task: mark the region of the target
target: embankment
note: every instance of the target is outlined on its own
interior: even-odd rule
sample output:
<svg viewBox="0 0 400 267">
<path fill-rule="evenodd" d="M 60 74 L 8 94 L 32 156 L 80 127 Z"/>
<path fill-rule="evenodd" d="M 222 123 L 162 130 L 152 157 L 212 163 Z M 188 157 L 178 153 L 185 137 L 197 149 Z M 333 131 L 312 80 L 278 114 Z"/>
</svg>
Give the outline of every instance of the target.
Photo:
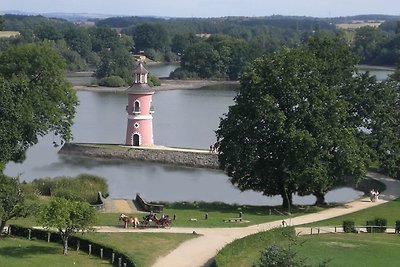
<svg viewBox="0 0 400 267">
<path fill-rule="evenodd" d="M 87 157 L 93 158 L 112 159 L 131 160 L 151 162 L 180 166 L 200 168 L 205 168 L 218 169 L 218 159 L 217 154 L 207 152 L 209 151 L 181 148 L 159 147 L 155 146 L 146 148 L 142 147 L 132 147 L 116 145 L 90 144 L 84 144 L 68 143 L 63 145 L 59 152 L 60 154 Z"/>
</svg>

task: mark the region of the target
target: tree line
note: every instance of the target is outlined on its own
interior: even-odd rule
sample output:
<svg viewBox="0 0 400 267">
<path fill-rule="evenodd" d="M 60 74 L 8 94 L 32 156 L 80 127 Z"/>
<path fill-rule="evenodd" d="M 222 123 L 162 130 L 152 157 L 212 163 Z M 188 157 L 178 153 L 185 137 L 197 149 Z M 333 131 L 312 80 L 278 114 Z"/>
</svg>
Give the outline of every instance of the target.
<svg viewBox="0 0 400 267">
<path fill-rule="evenodd" d="M 353 31 L 336 29 L 334 23 L 346 21 L 346 18 L 323 19 L 304 17 L 275 16 L 254 18 L 241 17 L 207 18 L 171 18 L 133 17 L 116 17 L 97 21 L 96 26 L 90 27 L 81 27 L 64 20 L 47 18 L 39 16 L 5 15 L 3 25 L 6 30 L 21 31 L 21 36 L 9 41 L 2 40 L 0 50 L 7 42 L 18 43 L 45 42 L 56 50 L 66 61 L 69 70 L 76 71 L 93 69 L 98 80 L 109 76 L 118 77 L 125 84 L 131 83 L 132 54 L 144 53 L 150 60 L 165 62 L 181 62 L 181 67 L 170 77 L 179 79 L 192 78 L 207 78 L 236 80 L 254 59 L 262 55 L 273 53 L 283 46 L 288 47 L 295 47 L 305 42 L 317 32 L 326 32 L 346 38 L 352 50 L 359 58 L 361 64 L 395 66 L 399 65 L 400 27 L 395 17 L 391 17 L 378 28 L 363 27 Z"/>
</svg>

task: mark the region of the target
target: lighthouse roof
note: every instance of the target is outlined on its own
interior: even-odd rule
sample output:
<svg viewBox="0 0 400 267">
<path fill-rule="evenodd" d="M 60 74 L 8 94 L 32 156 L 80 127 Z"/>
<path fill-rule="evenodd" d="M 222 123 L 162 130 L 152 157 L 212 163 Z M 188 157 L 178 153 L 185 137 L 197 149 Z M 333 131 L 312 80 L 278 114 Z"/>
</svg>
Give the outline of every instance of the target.
<svg viewBox="0 0 400 267">
<path fill-rule="evenodd" d="M 149 73 L 145 67 L 144 68 L 143 62 L 139 62 L 138 66 L 136 68 L 133 72 L 133 83 L 126 91 L 126 93 L 131 94 L 150 94 L 154 93 L 154 91 L 147 83 L 147 79 L 148 73 Z"/>
<path fill-rule="evenodd" d="M 154 90 L 148 84 L 144 83 L 135 83 L 131 85 L 125 92 L 129 94 L 153 94 L 154 92 Z"/>
<path fill-rule="evenodd" d="M 139 62 L 139 65 L 138 66 L 134 71 L 135 74 L 145 74 L 149 73 L 145 67 L 144 68 L 143 62 Z"/>
</svg>

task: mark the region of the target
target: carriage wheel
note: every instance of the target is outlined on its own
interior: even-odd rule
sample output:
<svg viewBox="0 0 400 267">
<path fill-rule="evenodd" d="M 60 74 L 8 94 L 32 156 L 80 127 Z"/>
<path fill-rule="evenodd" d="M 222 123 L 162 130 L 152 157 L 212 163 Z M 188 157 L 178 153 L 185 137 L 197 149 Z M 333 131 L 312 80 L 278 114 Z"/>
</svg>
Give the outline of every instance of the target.
<svg viewBox="0 0 400 267">
<path fill-rule="evenodd" d="M 166 221 L 163 223 L 163 227 L 166 228 L 170 228 L 171 226 L 171 221 Z"/>
</svg>

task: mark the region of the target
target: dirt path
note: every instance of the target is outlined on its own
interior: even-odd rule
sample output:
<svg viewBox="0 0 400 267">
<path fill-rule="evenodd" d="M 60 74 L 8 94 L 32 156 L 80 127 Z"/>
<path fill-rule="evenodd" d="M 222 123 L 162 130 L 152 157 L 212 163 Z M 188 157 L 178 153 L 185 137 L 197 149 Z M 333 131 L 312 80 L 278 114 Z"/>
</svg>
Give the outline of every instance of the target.
<svg viewBox="0 0 400 267">
<path fill-rule="evenodd" d="M 209 266 L 212 262 L 214 257 L 221 248 L 235 240 L 261 231 L 265 231 L 275 227 L 281 227 L 282 220 L 267 223 L 241 228 L 179 228 L 173 227 L 169 229 L 125 229 L 114 227 L 101 227 L 96 230 L 99 232 L 122 232 L 126 231 L 131 232 L 137 231 L 144 232 L 186 233 L 196 233 L 200 235 L 198 238 L 192 239 L 185 242 L 165 256 L 159 258 L 152 267 L 163 267 L 167 266 L 182 267 L 186 267 Z M 368 197 L 361 199 L 330 209 L 325 210 L 317 213 L 305 215 L 287 219 L 287 223 L 291 225 L 299 225 L 331 218 L 343 215 L 382 204 L 400 197 L 400 181 L 391 179 L 380 174 L 369 172 L 367 176 L 380 181 L 386 184 L 387 190 L 381 194 L 379 202 L 370 202 Z"/>
</svg>

